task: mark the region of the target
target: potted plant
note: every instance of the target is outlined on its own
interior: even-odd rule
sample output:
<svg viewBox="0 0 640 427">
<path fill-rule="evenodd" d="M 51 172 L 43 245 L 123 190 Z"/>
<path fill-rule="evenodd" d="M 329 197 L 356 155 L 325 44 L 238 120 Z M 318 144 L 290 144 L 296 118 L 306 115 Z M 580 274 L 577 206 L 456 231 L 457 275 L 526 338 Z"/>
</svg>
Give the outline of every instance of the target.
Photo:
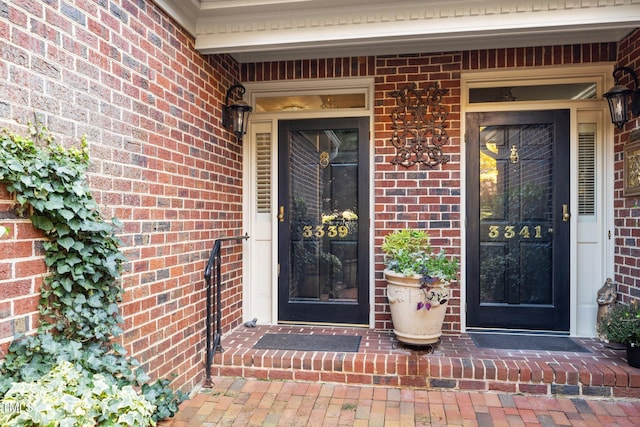
<svg viewBox="0 0 640 427">
<path fill-rule="evenodd" d="M 386 236 L 381 248 L 385 255 L 385 267 L 384 274 L 387 281 L 387 293 L 395 335 L 400 342 L 412 345 L 432 345 L 439 342 L 450 293 L 449 285 L 451 281 L 456 280 L 459 267 L 457 259 L 447 257 L 443 251 L 435 253 L 431 250 L 429 234 L 422 230 L 404 229 L 394 231 Z"/>
<path fill-rule="evenodd" d="M 609 342 L 618 343 L 625 345 L 627 354 L 627 361 L 630 366 L 640 368 L 640 308 L 636 302 L 629 305 L 619 303 L 614 306 L 602 319 L 598 326 L 600 332 Z"/>
</svg>

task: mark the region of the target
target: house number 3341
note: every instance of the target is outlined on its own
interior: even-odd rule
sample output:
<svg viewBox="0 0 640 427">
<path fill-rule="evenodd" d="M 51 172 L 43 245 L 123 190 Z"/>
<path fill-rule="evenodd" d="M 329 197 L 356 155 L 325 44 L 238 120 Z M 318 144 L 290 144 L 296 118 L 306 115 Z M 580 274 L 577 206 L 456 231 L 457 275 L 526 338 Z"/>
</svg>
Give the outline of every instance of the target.
<svg viewBox="0 0 640 427">
<path fill-rule="evenodd" d="M 509 225 L 505 226 L 491 225 L 489 228 L 488 237 L 494 239 L 498 238 L 502 236 L 507 239 L 510 239 L 516 237 L 516 235 L 526 239 L 531 238 L 542 238 L 542 226 L 537 226 L 531 227 L 527 225 L 523 226 L 518 230 L 516 226 Z"/>
</svg>

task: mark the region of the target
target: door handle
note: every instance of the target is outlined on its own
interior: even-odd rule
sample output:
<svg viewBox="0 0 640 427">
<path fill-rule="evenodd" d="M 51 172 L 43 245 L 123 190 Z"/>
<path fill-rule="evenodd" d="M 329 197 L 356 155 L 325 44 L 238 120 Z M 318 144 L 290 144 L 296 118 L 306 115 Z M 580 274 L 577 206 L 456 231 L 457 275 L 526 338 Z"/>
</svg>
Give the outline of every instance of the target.
<svg viewBox="0 0 640 427">
<path fill-rule="evenodd" d="M 279 209 L 278 218 L 279 222 L 284 222 L 284 206 L 280 206 Z"/>
<path fill-rule="evenodd" d="M 562 207 L 563 211 L 562 218 L 563 222 L 566 222 L 570 220 L 571 214 L 569 213 L 568 206 L 567 204 L 563 204 Z"/>
</svg>

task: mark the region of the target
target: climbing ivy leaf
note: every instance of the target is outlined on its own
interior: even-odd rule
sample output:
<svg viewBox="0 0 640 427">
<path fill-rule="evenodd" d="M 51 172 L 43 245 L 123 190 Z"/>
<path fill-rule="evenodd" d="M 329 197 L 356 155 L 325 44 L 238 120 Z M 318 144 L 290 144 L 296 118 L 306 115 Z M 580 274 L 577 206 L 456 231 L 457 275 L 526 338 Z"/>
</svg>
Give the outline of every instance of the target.
<svg viewBox="0 0 640 427">
<path fill-rule="evenodd" d="M 58 212 L 59 215 L 63 217 L 67 221 L 72 219 L 75 215 L 73 211 L 67 209 L 61 208 L 60 208 Z"/>
<path fill-rule="evenodd" d="M 44 216 L 37 216 L 35 215 L 31 217 L 31 220 L 34 226 L 39 229 L 45 231 L 50 231 L 52 230 L 54 226 L 52 221 L 48 218 Z"/>
<path fill-rule="evenodd" d="M 66 249 L 67 251 L 74 245 L 75 241 L 70 237 L 63 237 L 65 238 L 58 239 L 58 245 L 59 245 Z"/>
</svg>

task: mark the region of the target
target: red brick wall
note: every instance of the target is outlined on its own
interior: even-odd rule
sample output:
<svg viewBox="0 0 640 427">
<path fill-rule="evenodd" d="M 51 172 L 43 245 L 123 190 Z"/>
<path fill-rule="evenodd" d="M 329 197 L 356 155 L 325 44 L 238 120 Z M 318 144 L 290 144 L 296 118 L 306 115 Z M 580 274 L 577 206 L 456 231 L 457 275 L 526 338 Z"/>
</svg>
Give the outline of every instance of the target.
<svg viewBox="0 0 640 427">
<path fill-rule="evenodd" d="M 374 173 L 375 211 L 375 246 L 379 248 L 385 235 L 396 229 L 409 228 L 420 228 L 428 230 L 434 250 L 444 249 L 448 254 L 459 256 L 461 243 L 460 200 L 460 72 L 462 55 L 458 53 L 448 54 L 437 53 L 430 54 L 377 57 L 376 65 L 375 90 L 375 169 Z M 396 106 L 396 100 L 390 93 L 415 82 L 418 89 L 424 89 L 432 82 L 437 82 L 441 88 L 449 90 L 441 101 L 448 111 L 446 130 L 450 142 L 443 147 L 444 154 L 451 156 L 449 162 L 431 169 L 417 165 L 408 168 L 391 164 L 397 152 L 390 142 L 392 134 L 391 112 Z M 384 268 L 382 255 L 378 248 L 376 255 L 375 300 L 376 328 L 392 329 L 392 325 L 382 272 Z M 460 293 L 459 284 L 452 284 L 452 291 L 444 328 L 445 332 L 460 331 Z"/>
<path fill-rule="evenodd" d="M 125 318 L 123 345 L 155 376 L 169 377 L 177 373 L 175 384 L 188 390 L 202 379 L 204 363 L 205 296 L 203 270 L 215 238 L 242 233 L 242 148 L 235 137 L 220 127 L 221 109 L 226 89 L 238 79 L 239 65 L 226 56 L 203 57 L 194 50 L 194 40 L 149 1 L 112 0 L 108 2 L 75 0 L 49 2 L 17 0 L 0 3 L 0 49 L 3 53 L 0 68 L 0 125 L 19 129 L 36 115 L 64 144 L 77 144 L 82 134 L 88 135 L 91 162 L 89 184 L 105 218 L 116 216 L 125 223 L 119 235 L 127 259 L 123 281 L 126 292 L 121 308 Z M 16 219 L 12 212 L 13 197 L 0 187 L 0 225 L 11 227 L 11 234 L 0 240 L 0 343 L 5 350 L 15 333 L 34 330 L 39 287 L 45 270 L 38 236 L 27 221 Z M 232 241 L 225 243 L 223 254 L 225 332 L 241 323 L 241 247 Z"/>
<path fill-rule="evenodd" d="M 385 294 L 385 283 L 382 278 L 383 258 L 379 248 L 385 235 L 395 229 L 407 227 L 428 228 L 434 249 L 443 248 L 449 254 L 460 255 L 462 230 L 460 214 L 461 195 L 460 72 L 467 70 L 495 69 L 614 61 L 616 53 L 616 43 L 535 47 L 425 54 L 307 60 L 242 64 L 241 81 L 266 81 L 334 77 L 374 77 L 375 153 L 374 187 L 375 197 L 374 217 L 376 253 L 375 264 L 375 328 L 391 329 L 389 306 Z M 449 142 L 444 148 L 445 153 L 452 157 L 446 165 L 432 169 L 421 166 L 407 168 L 390 164 L 396 153 L 390 142 L 392 132 L 390 115 L 396 103 L 390 93 L 414 82 L 421 90 L 436 80 L 441 87 L 450 90 L 443 100 L 449 112 L 447 123 Z M 451 298 L 444 328 L 444 332 L 453 333 L 460 331 L 460 284 L 453 284 Z"/>
<path fill-rule="evenodd" d="M 33 329 L 38 319 L 37 309 L 39 298 L 39 292 L 45 269 L 43 258 L 44 251 L 41 244 L 42 236 L 31 224 L 30 220 L 17 219 L 12 210 L 16 201 L 6 190 L 5 185 L 0 185 L 0 226 L 8 227 L 9 231 L 0 238 L 0 342 L 4 343 L 2 351 L 6 350 L 9 342 L 15 334 L 25 333 Z"/>
<path fill-rule="evenodd" d="M 614 61 L 616 57 L 616 43 L 598 43 L 594 44 L 532 47 L 482 50 L 478 51 L 467 51 L 462 53 L 463 70 L 474 70 L 544 66 L 556 66 L 560 65 Z"/>
<path fill-rule="evenodd" d="M 616 129 L 615 134 L 614 157 L 615 164 L 614 195 L 615 237 L 615 275 L 614 279 L 617 284 L 621 299 L 628 303 L 631 297 L 640 299 L 640 223 L 638 219 L 640 215 L 640 197 L 624 197 L 623 191 L 624 185 L 623 165 L 624 161 L 623 150 L 625 145 L 629 140 L 632 132 L 640 132 L 640 117 L 630 115 L 630 119 L 623 129 Z M 618 52 L 617 65 L 631 67 L 636 73 L 640 73 L 640 29 L 634 32 L 620 42 Z M 627 73 L 618 75 L 622 77 L 621 83 L 630 88 L 634 88 L 634 83 Z"/>
</svg>

